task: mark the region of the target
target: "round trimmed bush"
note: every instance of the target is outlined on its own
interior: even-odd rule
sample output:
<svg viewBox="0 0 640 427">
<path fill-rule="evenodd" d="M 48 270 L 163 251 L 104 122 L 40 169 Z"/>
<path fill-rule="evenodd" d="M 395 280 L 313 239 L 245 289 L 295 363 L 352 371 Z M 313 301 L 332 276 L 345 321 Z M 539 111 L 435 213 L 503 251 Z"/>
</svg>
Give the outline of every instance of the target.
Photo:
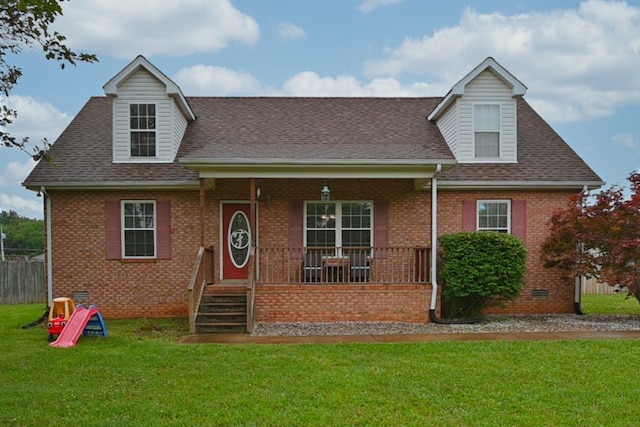
<svg viewBox="0 0 640 427">
<path fill-rule="evenodd" d="M 469 318 L 482 316 L 482 312 L 486 307 L 517 298 L 524 286 L 527 252 L 522 242 L 516 237 L 509 234 L 493 232 L 461 232 L 441 236 L 439 240 L 441 251 L 441 262 L 440 273 L 443 286 L 443 316 L 451 318 Z"/>
</svg>

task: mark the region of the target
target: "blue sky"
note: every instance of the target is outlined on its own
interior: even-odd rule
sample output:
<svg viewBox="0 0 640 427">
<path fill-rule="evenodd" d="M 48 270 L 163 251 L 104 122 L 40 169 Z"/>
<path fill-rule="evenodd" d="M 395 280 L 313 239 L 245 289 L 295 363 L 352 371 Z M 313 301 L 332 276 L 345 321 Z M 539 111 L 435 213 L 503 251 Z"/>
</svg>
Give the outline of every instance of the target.
<svg viewBox="0 0 640 427">
<path fill-rule="evenodd" d="M 525 98 L 608 184 L 626 184 L 629 173 L 640 168 L 640 1 L 502 0 L 463 1 L 387 0 L 268 0 L 163 0 L 73 0 L 63 3 L 64 16 L 56 22 L 56 29 L 67 36 L 73 50 L 97 53 L 100 63 L 60 69 L 56 63 L 44 60 L 40 51 L 27 51 L 12 59 L 25 73 L 9 99 L 0 100 L 18 109 L 19 117 L 9 129 L 15 136 L 54 141 L 90 96 L 103 96 L 102 86 L 138 54 L 142 54 L 180 85 L 186 96 L 444 96 L 453 84 L 488 56 L 492 56 L 529 88 Z M 20 186 L 34 165 L 22 151 L 0 147 L 0 208 L 34 218 L 42 218 L 42 200 Z"/>
</svg>

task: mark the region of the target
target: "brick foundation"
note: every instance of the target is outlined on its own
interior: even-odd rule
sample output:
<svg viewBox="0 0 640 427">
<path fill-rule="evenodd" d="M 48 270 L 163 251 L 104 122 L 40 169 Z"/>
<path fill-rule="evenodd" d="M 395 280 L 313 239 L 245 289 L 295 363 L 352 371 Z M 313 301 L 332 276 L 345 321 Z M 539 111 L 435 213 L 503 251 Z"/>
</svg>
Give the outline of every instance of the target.
<svg viewBox="0 0 640 427">
<path fill-rule="evenodd" d="M 263 285 L 256 288 L 256 321 L 261 322 L 365 322 L 384 321 L 422 323 L 429 321 L 429 307 L 431 296 L 431 286 L 424 285 Z"/>
</svg>

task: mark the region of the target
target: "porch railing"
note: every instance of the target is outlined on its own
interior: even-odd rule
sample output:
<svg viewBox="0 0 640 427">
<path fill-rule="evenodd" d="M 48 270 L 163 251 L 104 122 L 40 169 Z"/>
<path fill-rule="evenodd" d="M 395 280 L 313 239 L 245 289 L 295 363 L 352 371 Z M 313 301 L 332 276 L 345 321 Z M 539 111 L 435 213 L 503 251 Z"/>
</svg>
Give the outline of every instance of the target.
<svg viewBox="0 0 640 427">
<path fill-rule="evenodd" d="M 296 248 L 274 247 L 257 247 L 256 281 L 261 284 L 327 284 L 331 283 L 350 284 L 424 284 L 430 282 L 431 260 L 431 247 L 318 247 Z"/>
<path fill-rule="evenodd" d="M 200 247 L 191 276 L 188 288 L 189 312 L 190 333 L 195 333 L 195 322 L 205 285 L 213 283 L 214 267 L 214 253 L 213 248 Z"/>
</svg>

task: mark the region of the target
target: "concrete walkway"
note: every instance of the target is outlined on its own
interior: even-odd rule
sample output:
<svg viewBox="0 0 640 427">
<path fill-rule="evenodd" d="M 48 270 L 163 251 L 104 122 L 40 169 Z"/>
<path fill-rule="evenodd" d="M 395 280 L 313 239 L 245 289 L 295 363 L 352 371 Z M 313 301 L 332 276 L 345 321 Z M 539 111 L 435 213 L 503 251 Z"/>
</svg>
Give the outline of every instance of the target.
<svg viewBox="0 0 640 427">
<path fill-rule="evenodd" d="M 477 333 L 440 333 L 418 334 L 353 335 L 343 336 L 330 335 L 316 336 L 252 336 L 248 334 L 208 334 L 190 335 L 181 340 L 181 344 L 325 344 L 348 343 L 377 343 L 459 341 L 538 341 L 551 340 L 620 339 L 640 339 L 640 331 L 572 331 L 568 332 L 543 332 Z"/>
</svg>

